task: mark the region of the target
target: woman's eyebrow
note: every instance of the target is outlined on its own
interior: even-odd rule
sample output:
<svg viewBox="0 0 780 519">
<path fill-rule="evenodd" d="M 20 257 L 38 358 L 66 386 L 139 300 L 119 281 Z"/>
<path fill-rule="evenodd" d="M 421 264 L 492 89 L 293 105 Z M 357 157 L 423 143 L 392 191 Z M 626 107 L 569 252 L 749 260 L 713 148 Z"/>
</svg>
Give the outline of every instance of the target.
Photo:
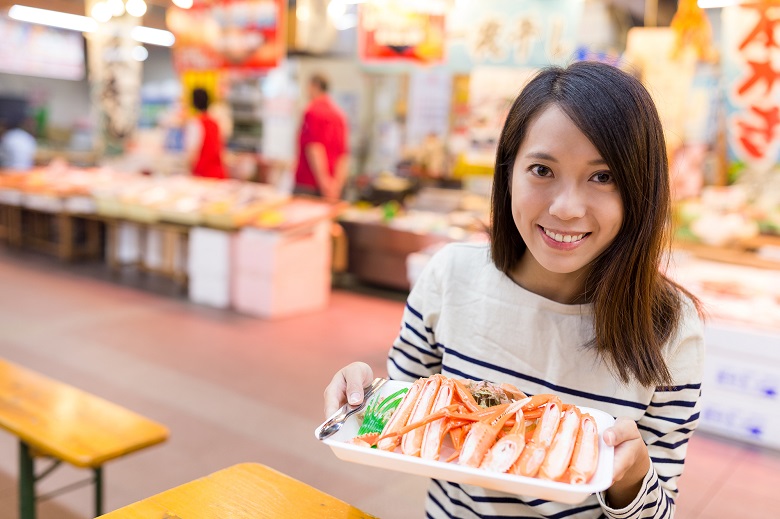
<svg viewBox="0 0 780 519">
<path fill-rule="evenodd" d="M 529 158 L 544 160 L 552 162 L 559 162 L 552 156 L 547 153 L 543 152 L 530 152 L 524 157 Z M 588 161 L 588 165 L 594 165 L 592 166 L 601 165 L 606 165 L 606 161 L 601 158 Z"/>
<path fill-rule="evenodd" d="M 526 158 L 532 158 L 549 161 L 552 162 L 558 162 L 554 157 L 546 153 L 542 152 L 528 152 L 530 153 L 526 154 Z"/>
</svg>

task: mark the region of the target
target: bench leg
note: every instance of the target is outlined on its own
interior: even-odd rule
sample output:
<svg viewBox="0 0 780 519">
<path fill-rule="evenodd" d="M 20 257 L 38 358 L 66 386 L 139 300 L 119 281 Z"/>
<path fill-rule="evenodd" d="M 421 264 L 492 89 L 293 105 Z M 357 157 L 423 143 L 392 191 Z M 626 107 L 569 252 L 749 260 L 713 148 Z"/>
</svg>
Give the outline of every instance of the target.
<svg viewBox="0 0 780 519">
<path fill-rule="evenodd" d="M 36 514 L 35 503 L 35 487 L 34 460 L 30 452 L 29 446 L 20 440 L 19 459 L 19 497 L 20 519 L 35 519 Z"/>
<path fill-rule="evenodd" d="M 102 467 L 97 467 L 93 469 L 94 476 L 95 506 L 95 517 L 102 515 L 103 503 L 103 471 Z"/>
</svg>

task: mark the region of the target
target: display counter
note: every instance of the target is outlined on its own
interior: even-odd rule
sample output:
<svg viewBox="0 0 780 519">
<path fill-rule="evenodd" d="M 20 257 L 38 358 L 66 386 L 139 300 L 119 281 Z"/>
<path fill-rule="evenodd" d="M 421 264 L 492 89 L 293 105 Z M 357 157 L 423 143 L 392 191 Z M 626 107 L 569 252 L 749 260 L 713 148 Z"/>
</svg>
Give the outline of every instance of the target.
<svg viewBox="0 0 780 519">
<path fill-rule="evenodd" d="M 398 205 L 392 204 L 370 208 L 353 207 L 341 214 L 339 220 L 346 234 L 348 247 L 348 271 L 360 281 L 388 288 L 405 291 L 410 288 L 416 269 L 410 269 L 409 258 L 422 251 L 430 250 L 449 242 L 485 239 L 485 217 L 484 205 L 475 204 L 460 191 L 425 188 L 417 196 L 416 204 L 408 205 L 421 208 L 400 210 Z"/>
<path fill-rule="evenodd" d="M 370 223 L 347 221 L 340 221 L 347 237 L 348 249 L 348 269 L 359 281 L 399 290 L 409 290 L 410 284 L 407 268 L 407 259 L 410 255 L 434 245 L 451 241 L 445 236 L 395 229 L 381 223 Z"/>
<path fill-rule="evenodd" d="M 242 313 L 268 318 L 282 317 L 324 308 L 329 300 L 332 250 L 330 225 L 345 204 L 277 193 L 271 186 L 234 180 L 218 181 L 188 177 L 151 177 L 138 174 L 121 174 L 107 169 L 93 170 L 70 168 L 65 170 L 39 170 L 26 174 L 0 175 L 0 237 L 11 247 L 30 248 L 49 253 L 67 261 L 88 253 L 95 259 L 104 258 L 112 270 L 127 266 L 168 277 L 184 288 L 194 302 L 222 308 L 232 308 Z"/>
</svg>

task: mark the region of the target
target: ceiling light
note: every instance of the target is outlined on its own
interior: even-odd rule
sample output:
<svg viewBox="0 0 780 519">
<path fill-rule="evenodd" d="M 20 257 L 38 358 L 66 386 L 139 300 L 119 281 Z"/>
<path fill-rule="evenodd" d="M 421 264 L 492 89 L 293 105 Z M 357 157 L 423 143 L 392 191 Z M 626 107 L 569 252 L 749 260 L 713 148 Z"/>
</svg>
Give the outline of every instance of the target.
<svg viewBox="0 0 780 519">
<path fill-rule="evenodd" d="M 141 26 L 137 26 L 132 29 L 131 33 L 131 37 L 138 42 L 169 47 L 173 45 L 175 41 L 175 36 L 170 31 L 157 29 Z"/>
<path fill-rule="evenodd" d="M 172 0 L 174 4 L 175 5 L 183 9 L 188 9 L 192 7 L 193 5 L 193 0 Z"/>
<path fill-rule="evenodd" d="M 83 32 L 92 32 L 97 30 L 98 24 L 94 19 L 87 17 L 48 10 L 18 5 L 13 5 L 9 11 L 9 16 L 13 19 L 20 21 L 45 25 Z"/>
<path fill-rule="evenodd" d="M 131 57 L 137 61 L 141 62 L 145 61 L 148 57 L 148 50 L 144 47 L 139 45 L 133 48 L 131 52 Z"/>
<path fill-rule="evenodd" d="M 106 0 L 106 4 L 107 4 L 111 12 L 112 16 L 117 17 L 122 16 L 125 12 L 125 8 L 123 0 Z"/>
<path fill-rule="evenodd" d="M 135 17 L 140 17 L 144 15 L 147 9 L 147 6 L 144 0 L 128 0 L 125 7 L 128 14 Z"/>
<path fill-rule="evenodd" d="M 100 1 L 93 4 L 92 8 L 90 12 L 91 16 L 98 22 L 106 22 L 110 20 L 112 16 L 112 12 L 110 7 L 105 1 Z"/>
</svg>

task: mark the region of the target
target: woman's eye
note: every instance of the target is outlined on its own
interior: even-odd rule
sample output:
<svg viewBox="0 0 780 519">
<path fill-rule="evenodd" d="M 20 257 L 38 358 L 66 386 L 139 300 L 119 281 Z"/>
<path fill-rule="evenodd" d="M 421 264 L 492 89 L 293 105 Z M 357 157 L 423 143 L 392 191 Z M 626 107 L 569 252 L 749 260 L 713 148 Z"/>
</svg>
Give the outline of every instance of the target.
<svg viewBox="0 0 780 519">
<path fill-rule="evenodd" d="M 594 174 L 591 178 L 598 183 L 603 184 L 609 184 L 613 182 L 613 176 L 608 172 L 599 172 Z"/>
<path fill-rule="evenodd" d="M 541 165 L 535 164 L 537 165 L 532 165 L 529 169 L 532 173 L 536 175 L 541 177 L 545 177 L 551 175 L 552 171 L 548 167 Z"/>
</svg>

